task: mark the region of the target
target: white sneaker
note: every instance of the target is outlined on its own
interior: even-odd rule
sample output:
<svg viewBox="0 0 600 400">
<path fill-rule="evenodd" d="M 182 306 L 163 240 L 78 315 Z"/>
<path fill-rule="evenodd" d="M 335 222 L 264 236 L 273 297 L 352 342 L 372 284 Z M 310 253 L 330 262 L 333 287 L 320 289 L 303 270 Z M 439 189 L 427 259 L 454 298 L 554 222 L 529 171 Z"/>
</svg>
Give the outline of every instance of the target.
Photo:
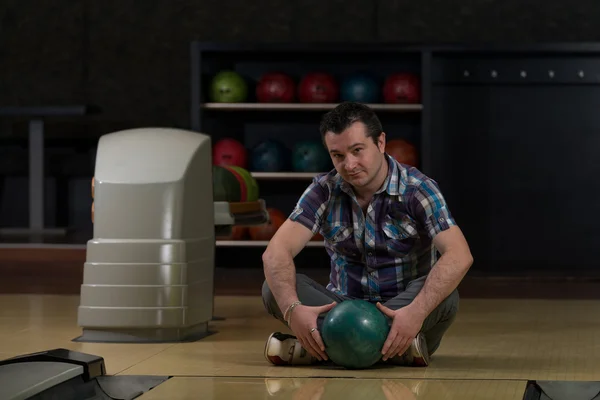
<svg viewBox="0 0 600 400">
<path fill-rule="evenodd" d="M 270 396 L 281 395 L 285 393 L 292 393 L 300 388 L 303 384 L 302 379 L 290 378 L 265 378 L 266 389 Z"/>
<path fill-rule="evenodd" d="M 423 334 L 419 333 L 405 353 L 401 355 L 398 355 L 388 360 L 391 364 L 413 367 L 425 367 L 429 365 L 430 359 L 425 338 Z"/>
<path fill-rule="evenodd" d="M 274 365 L 308 365 L 317 362 L 316 358 L 303 348 L 295 336 L 279 332 L 274 332 L 269 337 L 266 342 L 264 353 L 266 359 Z"/>
</svg>

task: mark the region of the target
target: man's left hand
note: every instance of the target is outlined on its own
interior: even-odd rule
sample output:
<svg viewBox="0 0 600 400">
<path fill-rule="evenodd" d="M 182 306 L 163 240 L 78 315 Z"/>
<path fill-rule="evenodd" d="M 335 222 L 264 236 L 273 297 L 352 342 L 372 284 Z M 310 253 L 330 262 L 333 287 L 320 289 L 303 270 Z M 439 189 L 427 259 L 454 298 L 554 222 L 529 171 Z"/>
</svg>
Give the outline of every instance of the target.
<svg viewBox="0 0 600 400">
<path fill-rule="evenodd" d="M 377 306 L 380 311 L 393 320 L 390 331 L 382 349 L 383 361 L 398 355 L 402 355 L 408 349 L 419 332 L 425 320 L 408 306 L 396 310 L 392 310 L 378 302 Z"/>
</svg>

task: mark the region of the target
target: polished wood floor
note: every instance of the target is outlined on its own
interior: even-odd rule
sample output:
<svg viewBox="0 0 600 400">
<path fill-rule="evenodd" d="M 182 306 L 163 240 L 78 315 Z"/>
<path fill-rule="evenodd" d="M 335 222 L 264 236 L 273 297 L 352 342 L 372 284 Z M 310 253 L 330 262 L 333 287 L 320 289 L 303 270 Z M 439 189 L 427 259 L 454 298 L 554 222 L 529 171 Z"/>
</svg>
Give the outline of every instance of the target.
<svg viewBox="0 0 600 400">
<path fill-rule="evenodd" d="M 352 379 L 330 378 L 271 378 L 259 379 L 237 378 L 205 378 L 175 377 L 139 398 L 143 400 L 184 399 L 266 399 L 325 400 L 329 399 L 358 400 L 372 399 L 377 400 L 450 399 L 473 400 L 501 399 L 510 400 L 522 400 L 525 384 L 519 381 L 467 380 L 426 380 L 404 379 Z"/>
<path fill-rule="evenodd" d="M 527 277 L 526 270 L 519 276 L 490 277 L 473 270 L 460 286 L 462 300 L 458 317 L 428 368 L 382 367 L 359 371 L 328 367 L 275 367 L 267 363 L 262 354 L 266 338 L 273 330 L 286 330 L 280 323 L 266 314 L 259 296 L 263 277 L 261 270 L 217 268 L 215 280 L 216 303 L 214 315 L 225 318 L 210 323 L 215 334 L 195 343 L 175 344 L 101 344 L 72 342 L 81 332 L 77 324 L 77 309 L 86 249 L 75 246 L 5 245 L 0 253 L 0 359 L 60 347 L 103 356 L 110 375 L 166 375 L 174 377 L 139 398 L 144 399 L 345 399 L 522 399 L 528 380 L 598 381 L 600 367 L 596 362 L 600 354 L 600 282 L 594 277 L 581 277 L 548 275 Z M 300 269 L 322 282 L 327 281 L 327 270 Z"/>
<path fill-rule="evenodd" d="M 174 377 L 141 397 L 141 399 L 272 399 L 363 399 L 367 397 L 379 399 L 522 399 L 527 380 L 596 380 L 600 373 L 600 366 L 596 361 L 600 355 L 600 300 L 462 299 L 459 315 L 428 368 L 384 367 L 355 371 L 331 367 L 275 367 L 267 363 L 262 354 L 265 341 L 270 332 L 285 328 L 264 312 L 261 299 L 255 296 L 216 296 L 215 314 L 225 319 L 210 323 L 215 334 L 195 343 L 173 344 L 111 344 L 77 343 L 71 340 L 80 334 L 76 319 L 79 298 L 75 295 L 0 294 L 0 359 L 58 347 L 104 356 L 108 374 L 145 375 L 168 375 Z"/>
</svg>

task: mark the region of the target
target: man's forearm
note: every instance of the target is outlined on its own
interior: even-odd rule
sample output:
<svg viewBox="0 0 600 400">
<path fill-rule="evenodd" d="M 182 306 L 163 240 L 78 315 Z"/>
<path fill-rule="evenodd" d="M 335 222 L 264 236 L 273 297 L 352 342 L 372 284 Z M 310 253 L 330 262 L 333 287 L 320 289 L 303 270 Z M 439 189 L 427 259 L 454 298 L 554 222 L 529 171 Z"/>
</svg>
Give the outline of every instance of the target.
<svg viewBox="0 0 600 400">
<path fill-rule="evenodd" d="M 280 254 L 266 254 L 263 258 L 264 272 L 267 283 L 282 313 L 284 313 L 292 303 L 298 300 L 296 285 L 296 272 L 292 257 L 287 257 Z"/>
<path fill-rule="evenodd" d="M 472 264 L 472 257 L 457 255 L 449 252 L 443 255 L 434 266 L 426 279 L 423 287 L 411 304 L 410 307 L 415 309 L 424 319 L 447 297 L 455 290 Z"/>
</svg>

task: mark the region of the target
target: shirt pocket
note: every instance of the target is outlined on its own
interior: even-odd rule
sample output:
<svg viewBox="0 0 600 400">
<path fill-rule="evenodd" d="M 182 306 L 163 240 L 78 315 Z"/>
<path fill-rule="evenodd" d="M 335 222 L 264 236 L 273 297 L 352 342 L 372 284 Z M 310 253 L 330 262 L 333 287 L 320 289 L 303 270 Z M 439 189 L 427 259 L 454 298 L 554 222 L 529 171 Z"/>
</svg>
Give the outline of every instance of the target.
<svg viewBox="0 0 600 400">
<path fill-rule="evenodd" d="M 353 226 L 350 224 L 337 224 L 332 226 L 328 226 L 320 231 L 326 240 L 332 243 L 337 243 L 342 242 L 346 240 L 352 236 L 353 230 Z"/>
<path fill-rule="evenodd" d="M 396 257 L 403 257 L 410 253 L 417 242 L 418 238 L 418 232 L 415 222 L 408 216 L 398 219 L 393 218 L 387 214 L 382 225 L 382 230 L 384 234 L 385 248 L 390 254 Z"/>
<path fill-rule="evenodd" d="M 332 226 L 328 226 L 320 231 L 329 246 L 333 248 L 336 252 L 345 256 L 352 257 L 356 255 L 356 250 L 354 240 L 354 229 L 352 224 L 337 224 Z"/>
</svg>

